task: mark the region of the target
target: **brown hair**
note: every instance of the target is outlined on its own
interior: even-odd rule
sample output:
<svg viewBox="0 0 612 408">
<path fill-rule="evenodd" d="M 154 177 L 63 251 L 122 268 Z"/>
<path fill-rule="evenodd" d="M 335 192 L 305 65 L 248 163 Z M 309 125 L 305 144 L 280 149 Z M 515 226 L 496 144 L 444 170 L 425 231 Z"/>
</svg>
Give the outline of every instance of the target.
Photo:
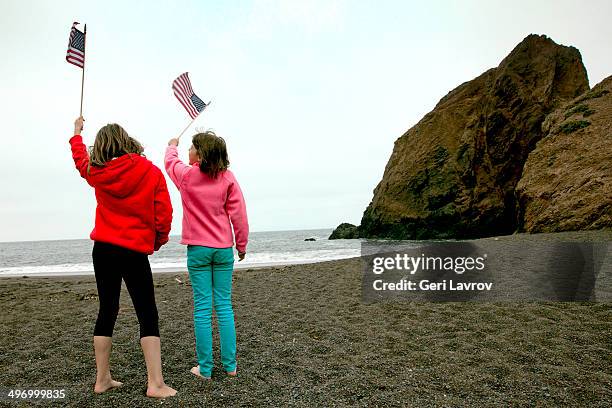
<svg viewBox="0 0 612 408">
<path fill-rule="evenodd" d="M 143 146 L 136 140 L 128 135 L 126 131 L 118 124 L 108 124 L 99 130 L 96 136 L 94 144 L 89 150 L 89 160 L 88 173 L 91 166 L 103 166 L 113 158 L 123 156 L 121 155 L 132 153 L 142 155 L 144 151 Z"/>
<path fill-rule="evenodd" d="M 218 136 L 212 131 L 207 131 L 193 136 L 192 143 L 200 159 L 200 170 L 212 178 L 216 178 L 219 173 L 227 169 L 230 163 L 228 157 L 225 140 Z"/>
</svg>

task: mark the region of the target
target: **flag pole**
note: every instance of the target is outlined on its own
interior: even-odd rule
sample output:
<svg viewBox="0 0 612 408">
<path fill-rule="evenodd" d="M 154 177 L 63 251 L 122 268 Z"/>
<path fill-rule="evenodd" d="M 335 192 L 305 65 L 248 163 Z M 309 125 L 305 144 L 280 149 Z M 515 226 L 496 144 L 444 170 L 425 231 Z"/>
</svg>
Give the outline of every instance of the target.
<svg viewBox="0 0 612 408">
<path fill-rule="evenodd" d="M 83 101 L 84 81 L 85 61 L 85 54 L 86 46 L 85 48 L 86 42 L 86 23 L 84 26 L 84 40 L 83 46 L 84 54 L 83 62 L 82 75 L 81 98 L 80 107 L 80 115 L 78 116 L 82 116 L 83 112 Z"/>
<path fill-rule="evenodd" d="M 201 112 L 199 112 L 197 116 L 191 120 L 191 121 L 186 127 L 180 134 L 177 138 L 179 141 L 181 137 L 186 131 L 194 122 L 205 109 L 210 105 L 212 101 L 209 101 L 204 107 Z"/>
</svg>

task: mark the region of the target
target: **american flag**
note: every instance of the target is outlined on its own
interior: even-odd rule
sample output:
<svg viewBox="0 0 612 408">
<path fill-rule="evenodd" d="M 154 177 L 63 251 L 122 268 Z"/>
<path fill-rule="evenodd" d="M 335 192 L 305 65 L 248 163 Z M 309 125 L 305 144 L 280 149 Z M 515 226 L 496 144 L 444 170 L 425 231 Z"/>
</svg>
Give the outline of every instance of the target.
<svg viewBox="0 0 612 408">
<path fill-rule="evenodd" d="M 196 118 L 200 112 L 202 112 L 207 105 L 195 94 L 191 86 L 187 71 L 175 79 L 173 82 L 172 88 L 176 97 L 186 110 L 189 115 L 192 119 Z"/>
<path fill-rule="evenodd" d="M 74 22 L 70 34 L 68 48 L 66 58 L 67 62 L 75 65 L 81 68 L 84 68 L 85 58 L 85 33 L 78 30 L 76 26 L 79 22 Z"/>
</svg>

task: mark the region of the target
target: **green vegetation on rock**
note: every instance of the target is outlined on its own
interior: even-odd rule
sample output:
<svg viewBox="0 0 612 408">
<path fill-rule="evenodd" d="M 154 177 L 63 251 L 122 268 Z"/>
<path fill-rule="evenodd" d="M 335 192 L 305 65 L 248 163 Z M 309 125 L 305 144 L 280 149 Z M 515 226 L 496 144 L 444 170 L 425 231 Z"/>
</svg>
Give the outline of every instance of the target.
<svg viewBox="0 0 612 408">
<path fill-rule="evenodd" d="M 561 125 L 560 130 L 564 133 L 568 134 L 580 129 L 584 128 L 592 124 L 588 121 L 584 120 L 579 120 L 577 121 L 572 121 L 565 123 Z"/>
<path fill-rule="evenodd" d="M 580 105 L 575 105 L 574 107 L 567 110 L 565 114 L 565 119 L 566 119 L 573 115 L 578 113 L 582 113 L 583 117 L 586 117 L 591 115 L 596 112 L 595 111 L 585 104 L 578 104 Z"/>
<path fill-rule="evenodd" d="M 592 90 L 586 93 L 573 104 L 572 107 L 576 106 L 587 100 L 598 98 L 605 95 L 609 93 L 610 92 L 606 89 L 601 89 L 596 91 Z"/>
</svg>

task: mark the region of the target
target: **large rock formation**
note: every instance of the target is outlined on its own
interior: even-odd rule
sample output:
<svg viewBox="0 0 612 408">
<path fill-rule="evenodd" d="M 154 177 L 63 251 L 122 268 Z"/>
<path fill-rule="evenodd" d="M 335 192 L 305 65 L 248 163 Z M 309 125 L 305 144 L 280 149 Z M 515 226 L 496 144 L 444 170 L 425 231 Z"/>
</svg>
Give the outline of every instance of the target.
<svg viewBox="0 0 612 408">
<path fill-rule="evenodd" d="M 519 203 L 519 211 L 520 229 L 529 232 L 556 232 L 561 231 L 599 229 L 612 226 L 612 75 L 589 91 L 561 107 L 547 117 L 542 128 L 547 134 L 536 146 L 529 156 L 516 190 Z"/>
<path fill-rule="evenodd" d="M 364 213 L 360 227 L 360 237 L 385 237 L 409 239 L 442 238 L 466 238 L 512 233 L 517 227 L 515 188 L 529 153 L 544 135 L 541 125 L 547 114 L 564 102 L 581 94 L 589 88 L 587 75 L 577 48 L 558 45 L 546 36 L 529 35 L 498 66 L 459 86 L 439 101 L 435 108 L 397 140 L 381 181 L 375 189 L 372 201 Z"/>
</svg>

